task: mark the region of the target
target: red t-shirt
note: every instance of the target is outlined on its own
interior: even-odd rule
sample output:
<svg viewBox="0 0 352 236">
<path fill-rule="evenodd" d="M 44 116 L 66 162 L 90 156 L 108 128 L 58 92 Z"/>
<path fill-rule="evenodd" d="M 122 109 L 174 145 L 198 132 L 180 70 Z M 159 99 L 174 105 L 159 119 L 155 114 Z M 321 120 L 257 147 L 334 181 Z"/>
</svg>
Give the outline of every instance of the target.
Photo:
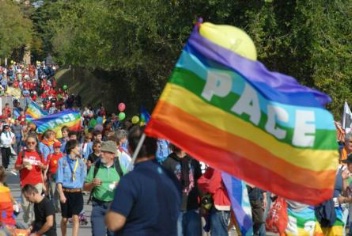
<svg viewBox="0 0 352 236">
<path fill-rule="evenodd" d="M 63 157 L 63 153 L 59 152 L 60 153 L 53 153 L 49 154 L 47 161 L 48 161 L 49 166 L 48 173 L 52 174 L 56 174 L 58 166 L 58 161 Z"/>
<path fill-rule="evenodd" d="M 28 184 L 37 185 L 35 184 L 43 183 L 42 172 L 41 168 L 37 165 L 40 163 L 44 163 L 45 165 L 45 161 L 39 155 L 37 151 L 26 150 L 25 152 L 24 150 L 24 156 L 21 151 L 18 156 L 15 165 L 20 165 L 26 162 L 32 165 L 32 169 L 30 171 L 26 168 L 21 169 L 20 172 L 20 184 L 22 187 Z"/>
</svg>

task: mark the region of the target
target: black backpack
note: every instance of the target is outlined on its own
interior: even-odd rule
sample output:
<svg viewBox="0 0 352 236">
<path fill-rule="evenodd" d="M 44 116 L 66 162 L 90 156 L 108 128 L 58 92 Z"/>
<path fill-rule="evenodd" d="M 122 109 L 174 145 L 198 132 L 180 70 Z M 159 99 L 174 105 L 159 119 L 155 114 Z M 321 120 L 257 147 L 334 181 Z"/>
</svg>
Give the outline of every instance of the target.
<svg viewBox="0 0 352 236">
<path fill-rule="evenodd" d="M 117 172 L 120 178 L 121 178 L 124 174 L 121 167 L 120 163 L 118 159 L 116 159 L 114 163 L 115 169 Z M 94 166 L 93 179 L 95 178 L 99 170 L 101 162 L 100 159 L 96 161 Z M 87 204 L 89 204 L 92 199 L 92 194 L 95 188 L 93 188 L 90 193 L 90 195 L 88 199 Z"/>
</svg>

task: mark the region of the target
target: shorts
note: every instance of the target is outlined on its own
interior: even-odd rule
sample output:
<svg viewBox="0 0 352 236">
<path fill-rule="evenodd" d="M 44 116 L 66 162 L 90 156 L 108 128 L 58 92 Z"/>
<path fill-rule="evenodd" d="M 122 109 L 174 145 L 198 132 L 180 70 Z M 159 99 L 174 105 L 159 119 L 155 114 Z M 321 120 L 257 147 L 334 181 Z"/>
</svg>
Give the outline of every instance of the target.
<svg viewBox="0 0 352 236">
<path fill-rule="evenodd" d="M 84 203 L 83 196 L 82 192 L 64 192 L 64 194 L 66 198 L 66 202 L 64 203 L 60 202 L 61 208 L 62 217 L 65 218 L 71 218 L 73 214 L 74 215 L 79 215 L 83 209 Z"/>
</svg>

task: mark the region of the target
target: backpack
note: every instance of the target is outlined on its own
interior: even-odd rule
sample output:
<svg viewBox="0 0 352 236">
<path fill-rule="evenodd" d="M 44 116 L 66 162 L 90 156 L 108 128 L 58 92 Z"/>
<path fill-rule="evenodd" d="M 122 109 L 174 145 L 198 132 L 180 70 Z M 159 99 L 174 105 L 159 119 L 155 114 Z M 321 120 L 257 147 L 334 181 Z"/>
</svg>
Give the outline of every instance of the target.
<svg viewBox="0 0 352 236">
<path fill-rule="evenodd" d="M 119 160 L 117 159 L 114 163 L 115 169 L 119 176 L 122 177 L 124 174 L 121 167 Z M 93 179 L 95 178 L 99 170 L 99 169 L 101 162 L 102 161 L 98 160 L 95 162 L 93 174 Z M 95 188 L 93 188 L 90 193 L 87 203 L 88 205 L 92 199 L 92 193 L 93 193 Z"/>
</svg>

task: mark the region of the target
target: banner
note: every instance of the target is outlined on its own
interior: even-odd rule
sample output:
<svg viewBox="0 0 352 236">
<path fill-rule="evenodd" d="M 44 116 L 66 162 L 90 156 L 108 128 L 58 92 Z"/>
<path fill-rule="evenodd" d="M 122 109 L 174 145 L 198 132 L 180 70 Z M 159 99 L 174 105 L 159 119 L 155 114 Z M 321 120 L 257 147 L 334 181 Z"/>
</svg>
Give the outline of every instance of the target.
<svg viewBox="0 0 352 236">
<path fill-rule="evenodd" d="M 314 205 L 331 198 L 333 191 L 338 160 L 336 133 L 333 117 L 324 107 L 331 99 L 325 94 L 301 85 L 292 77 L 268 70 L 262 63 L 247 59 L 219 45 L 200 35 L 199 31 L 205 23 L 196 25 L 151 116 L 146 128 L 146 134 L 152 136 L 169 140 L 197 159 L 206 163 L 214 168 L 224 171 L 264 190 L 268 190 L 280 196 L 300 202 Z"/>
<path fill-rule="evenodd" d="M 35 119 L 31 121 L 37 126 L 37 132 L 39 133 L 43 133 L 47 130 L 50 129 L 56 132 L 56 138 L 60 138 L 62 137 L 61 130 L 62 127 L 67 126 L 70 131 L 80 131 L 81 129 L 81 117 L 80 112 L 71 110 L 64 110 L 64 111 L 50 115 L 44 116 L 38 119 Z"/>
</svg>

